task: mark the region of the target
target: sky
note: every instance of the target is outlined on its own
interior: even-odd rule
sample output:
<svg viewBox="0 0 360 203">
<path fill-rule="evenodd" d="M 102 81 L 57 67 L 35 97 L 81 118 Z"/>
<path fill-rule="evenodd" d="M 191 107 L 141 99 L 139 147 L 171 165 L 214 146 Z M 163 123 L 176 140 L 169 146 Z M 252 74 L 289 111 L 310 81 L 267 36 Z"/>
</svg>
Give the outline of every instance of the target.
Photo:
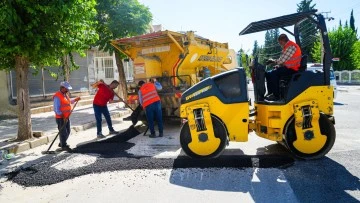
<svg viewBox="0 0 360 203">
<path fill-rule="evenodd" d="M 153 25 L 161 24 L 163 30 L 180 31 L 195 31 L 196 34 L 214 41 L 228 43 L 229 47 L 237 51 L 241 48 L 246 51 L 251 52 L 253 48 L 254 41 L 257 40 L 260 46 L 264 44 L 264 32 L 257 33 L 240 36 L 238 35 L 246 26 L 252 22 L 263 20 L 289 14 L 296 13 L 297 5 L 302 0 L 221 0 L 161 0 L 140 0 L 138 1 L 148 7 L 153 16 Z M 327 21 L 327 29 L 331 30 L 339 25 L 339 20 L 344 26 L 346 19 L 349 24 L 351 10 L 354 9 L 355 27 L 360 29 L 360 0 L 313 0 L 312 3 L 317 5 L 315 7 L 319 12 L 323 12 L 324 17 L 332 17 L 336 20 Z M 286 33 L 286 32 L 280 29 L 280 33 Z"/>
</svg>

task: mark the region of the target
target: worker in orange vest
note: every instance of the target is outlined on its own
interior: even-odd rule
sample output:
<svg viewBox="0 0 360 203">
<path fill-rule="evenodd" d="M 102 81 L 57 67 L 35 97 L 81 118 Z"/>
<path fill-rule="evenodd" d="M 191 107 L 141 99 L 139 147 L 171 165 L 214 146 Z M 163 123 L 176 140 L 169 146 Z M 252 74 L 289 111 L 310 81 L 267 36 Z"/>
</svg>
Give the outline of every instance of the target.
<svg viewBox="0 0 360 203">
<path fill-rule="evenodd" d="M 163 127 L 162 114 L 161 103 L 160 98 L 157 92 L 157 90 L 161 90 L 162 88 L 161 84 L 154 79 L 150 79 L 150 82 L 145 83 L 144 81 L 140 81 L 139 80 L 138 85 L 140 88 L 138 94 L 140 103 L 145 110 L 149 129 L 151 133 L 150 138 L 155 138 L 156 136 L 154 126 L 154 119 L 156 119 L 158 126 L 159 133 L 159 137 L 163 137 Z"/>
<path fill-rule="evenodd" d="M 60 83 L 60 90 L 55 93 L 53 97 L 53 104 L 56 120 L 56 122 L 58 126 L 60 142 L 59 145 L 61 151 L 71 151 L 71 147 L 67 144 L 67 140 L 69 136 L 71 131 L 70 128 L 70 122 L 69 117 L 72 109 L 71 104 L 80 100 L 80 96 L 73 99 L 70 99 L 68 93 L 70 89 L 73 89 L 67 81 L 64 81 Z"/>
<path fill-rule="evenodd" d="M 275 70 L 266 73 L 267 87 L 268 91 L 267 95 L 265 99 L 274 101 L 279 99 L 279 83 L 280 77 L 285 76 L 291 75 L 295 73 L 299 70 L 301 63 L 301 56 L 302 58 L 301 48 L 294 42 L 289 40 L 286 34 L 281 34 L 278 38 L 278 42 L 282 48 L 282 53 L 279 59 L 273 60 L 275 59 L 268 59 L 266 64 L 276 64 Z"/>
</svg>

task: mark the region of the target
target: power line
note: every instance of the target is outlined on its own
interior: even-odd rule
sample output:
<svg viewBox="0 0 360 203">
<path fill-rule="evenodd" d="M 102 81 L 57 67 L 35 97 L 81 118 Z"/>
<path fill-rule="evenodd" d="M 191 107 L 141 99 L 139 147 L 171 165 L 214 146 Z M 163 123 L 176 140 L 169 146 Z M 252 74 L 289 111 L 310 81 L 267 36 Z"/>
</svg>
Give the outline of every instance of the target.
<svg viewBox="0 0 360 203">
<path fill-rule="evenodd" d="M 335 15 L 342 16 L 340 14 L 348 13 L 349 11 L 349 9 L 353 9 L 359 7 L 360 7 L 360 2 L 356 1 L 358 3 L 355 3 L 355 4 L 351 6 L 346 8 L 339 12 L 339 11 L 334 13 Z"/>
<path fill-rule="evenodd" d="M 336 17 L 337 18 L 341 20 L 341 16 L 342 18 L 347 12 L 347 14 L 350 19 L 350 10 L 354 10 L 356 8 L 360 7 L 360 2 L 356 1 L 356 3 L 352 6 L 346 8 L 341 11 L 340 11 L 333 13 L 334 19 L 333 17 L 333 21 Z M 355 12 L 354 17 L 357 16 Z"/>
</svg>

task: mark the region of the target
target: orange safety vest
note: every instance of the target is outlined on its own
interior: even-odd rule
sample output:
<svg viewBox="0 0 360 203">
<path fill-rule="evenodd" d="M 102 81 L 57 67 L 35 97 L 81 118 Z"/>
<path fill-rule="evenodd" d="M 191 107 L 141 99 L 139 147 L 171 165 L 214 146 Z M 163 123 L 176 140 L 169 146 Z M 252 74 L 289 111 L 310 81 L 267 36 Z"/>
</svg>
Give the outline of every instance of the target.
<svg viewBox="0 0 360 203">
<path fill-rule="evenodd" d="M 152 83 L 146 83 L 142 85 L 140 89 L 142 98 L 142 105 L 144 109 L 151 104 L 155 102 L 160 101 L 160 98 L 157 92 L 155 85 Z"/>
<path fill-rule="evenodd" d="M 58 118 L 68 118 L 70 114 L 71 110 L 71 102 L 69 97 L 67 96 L 69 95 L 64 95 L 61 91 L 58 91 L 54 94 L 53 98 L 54 100 L 54 97 L 58 97 L 60 101 L 60 110 L 63 114 L 64 115 L 59 115 L 55 113 L 55 117 Z"/>
<path fill-rule="evenodd" d="M 286 67 L 294 70 L 297 71 L 299 70 L 301 63 L 301 59 L 302 55 L 300 47 L 294 42 L 290 41 L 288 41 L 285 45 L 282 52 L 284 53 L 289 46 L 295 46 L 296 48 L 296 50 L 292 57 L 288 60 L 284 62 L 284 66 L 286 66 Z"/>
</svg>

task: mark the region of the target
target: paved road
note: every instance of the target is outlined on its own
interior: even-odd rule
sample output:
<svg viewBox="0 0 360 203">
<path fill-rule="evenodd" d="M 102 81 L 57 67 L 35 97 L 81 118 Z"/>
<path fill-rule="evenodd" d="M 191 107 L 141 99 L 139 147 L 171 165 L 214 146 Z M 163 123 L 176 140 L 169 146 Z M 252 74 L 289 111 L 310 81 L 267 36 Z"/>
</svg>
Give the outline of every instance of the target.
<svg viewBox="0 0 360 203">
<path fill-rule="evenodd" d="M 19 202 L 45 202 L 86 201 L 97 202 L 101 201 L 150 202 L 218 202 L 228 201 L 257 202 L 360 202 L 360 168 L 359 157 L 360 149 L 358 133 L 360 129 L 358 122 L 360 111 L 360 89 L 356 87 L 341 87 L 336 100 L 335 110 L 337 139 L 333 148 L 325 158 L 312 161 L 300 161 L 288 156 L 287 151 L 279 145 L 251 134 L 247 143 L 231 143 L 221 158 L 212 162 L 196 161 L 184 157 L 179 145 L 178 135 L 179 131 L 179 123 L 175 121 L 167 121 L 166 126 L 165 137 L 152 139 L 141 135 L 144 129 L 139 126 L 131 132 L 141 133 L 127 142 L 122 142 L 121 136 L 126 136 L 128 131 L 102 141 L 95 141 L 89 138 L 89 134 L 93 134 L 94 128 L 77 132 L 70 138 L 70 144 L 76 147 L 77 152 L 73 154 L 63 153 L 51 156 L 41 156 L 40 152 L 47 147 L 32 150 L 9 162 L 0 171 L 1 172 L 16 171 L 10 175 L 13 179 L 9 181 L 3 176 L 0 185 L 0 202 L 14 201 Z M 116 120 L 115 128 L 126 130 L 130 126 L 130 122 L 122 122 L 121 118 Z"/>
</svg>

